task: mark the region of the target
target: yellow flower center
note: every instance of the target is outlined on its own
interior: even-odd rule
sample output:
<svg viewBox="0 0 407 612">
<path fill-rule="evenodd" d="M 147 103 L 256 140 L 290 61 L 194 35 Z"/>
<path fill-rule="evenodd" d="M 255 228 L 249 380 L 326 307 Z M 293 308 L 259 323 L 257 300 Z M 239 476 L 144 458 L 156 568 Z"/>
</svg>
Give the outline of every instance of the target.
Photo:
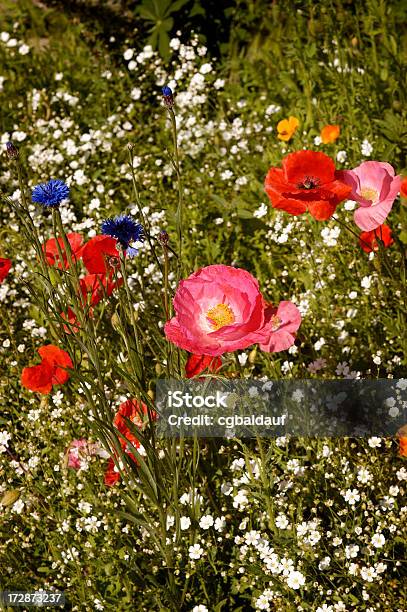
<svg viewBox="0 0 407 612">
<path fill-rule="evenodd" d="M 371 188 L 363 188 L 361 191 L 361 196 L 367 200 L 371 200 L 373 204 L 377 198 L 378 200 L 378 192 L 375 190 Z"/>
<path fill-rule="evenodd" d="M 273 331 L 277 331 L 281 325 L 282 324 L 282 320 L 276 315 L 272 315 L 270 320 L 271 324 L 271 330 Z"/>
<path fill-rule="evenodd" d="M 207 318 L 215 330 L 219 329 L 234 322 L 235 318 L 234 314 L 231 308 L 227 304 L 220 303 L 207 311 Z"/>
</svg>

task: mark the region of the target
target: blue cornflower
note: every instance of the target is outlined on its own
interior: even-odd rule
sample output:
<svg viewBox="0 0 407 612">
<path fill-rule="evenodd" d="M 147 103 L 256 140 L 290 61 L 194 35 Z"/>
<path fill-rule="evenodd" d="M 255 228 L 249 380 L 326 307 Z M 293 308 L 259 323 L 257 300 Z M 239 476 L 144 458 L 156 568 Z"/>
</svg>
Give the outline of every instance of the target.
<svg viewBox="0 0 407 612">
<path fill-rule="evenodd" d="M 35 186 L 32 192 L 32 201 L 40 204 L 48 208 L 55 208 L 59 206 L 61 202 L 69 196 L 69 188 L 62 180 L 56 179 L 52 179 L 46 183 Z"/>
<path fill-rule="evenodd" d="M 106 219 L 102 224 L 101 228 L 102 234 L 116 238 L 118 242 L 129 257 L 135 256 L 138 252 L 137 248 L 129 246 L 133 242 L 143 242 L 144 238 L 144 234 L 142 225 L 138 223 L 129 215 L 122 214 L 113 218 Z"/>
<path fill-rule="evenodd" d="M 170 87 L 169 86 L 166 86 L 162 87 L 162 94 L 167 97 L 173 95 L 173 93 Z"/>
</svg>

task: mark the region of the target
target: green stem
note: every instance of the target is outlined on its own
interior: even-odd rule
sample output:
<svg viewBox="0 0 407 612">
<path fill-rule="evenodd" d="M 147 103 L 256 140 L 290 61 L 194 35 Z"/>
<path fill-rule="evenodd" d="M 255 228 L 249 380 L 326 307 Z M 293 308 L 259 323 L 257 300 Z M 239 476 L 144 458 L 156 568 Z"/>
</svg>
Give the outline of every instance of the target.
<svg viewBox="0 0 407 612">
<path fill-rule="evenodd" d="M 177 130 L 175 114 L 173 108 L 169 108 L 168 111 L 171 122 L 173 139 L 174 157 L 174 167 L 177 175 L 178 195 L 178 202 L 176 214 L 176 228 L 178 239 L 178 281 L 180 280 L 182 273 L 182 246 L 183 214 L 183 195 L 181 175 L 180 169 L 179 152 L 177 140 Z"/>
<path fill-rule="evenodd" d="M 133 302 L 131 298 L 130 288 L 129 288 L 126 268 L 124 251 L 120 251 L 120 268 L 123 279 L 125 289 L 128 303 L 127 305 L 130 312 L 130 318 L 133 330 L 134 337 L 137 351 L 137 369 L 136 373 L 139 380 L 142 385 L 145 381 L 144 377 L 143 354 L 142 347 L 137 328 L 134 312 Z"/>
<path fill-rule="evenodd" d="M 162 271 L 162 267 L 159 259 L 156 252 L 152 238 L 151 233 L 151 227 L 149 221 L 145 216 L 142 209 L 142 205 L 139 192 L 133 165 L 133 160 L 132 147 L 130 144 L 129 146 L 130 168 L 131 170 L 133 187 L 137 206 L 142 224 L 144 229 L 144 232 L 150 247 L 150 249 L 157 264 L 161 272 Z"/>
</svg>

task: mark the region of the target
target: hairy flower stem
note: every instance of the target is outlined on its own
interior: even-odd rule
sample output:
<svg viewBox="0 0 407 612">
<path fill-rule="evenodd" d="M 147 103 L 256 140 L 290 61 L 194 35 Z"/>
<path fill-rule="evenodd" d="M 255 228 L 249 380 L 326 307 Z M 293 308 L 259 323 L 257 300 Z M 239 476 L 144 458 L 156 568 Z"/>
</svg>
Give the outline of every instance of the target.
<svg viewBox="0 0 407 612">
<path fill-rule="evenodd" d="M 127 305 L 130 315 L 130 319 L 132 326 L 137 351 L 136 358 L 136 362 L 135 366 L 137 377 L 141 385 L 144 385 L 145 381 L 144 373 L 143 356 L 142 346 L 137 328 L 133 304 L 129 287 L 125 261 L 125 256 L 123 250 L 120 253 L 120 268 L 123 279 L 125 289 L 127 298 Z M 132 354 L 129 354 L 130 358 L 132 358 Z"/>
<path fill-rule="evenodd" d="M 348 224 L 338 219 L 338 218 L 334 216 L 330 217 L 335 221 L 337 222 L 344 227 L 359 240 L 359 236 L 353 229 L 348 226 Z M 363 241 L 365 245 L 369 246 L 370 249 L 370 244 L 367 243 Z"/>
<path fill-rule="evenodd" d="M 174 168 L 177 176 L 178 196 L 178 202 L 175 219 L 176 221 L 176 228 L 178 239 L 178 282 L 181 278 L 182 274 L 182 255 L 183 221 L 183 191 L 180 167 L 179 154 L 177 139 L 177 130 L 175 113 L 172 107 L 167 110 L 168 111 L 171 123 L 173 139 L 174 158 L 172 159 Z"/>
<path fill-rule="evenodd" d="M 23 211 L 25 215 L 19 215 L 24 224 L 28 232 L 32 237 L 34 241 L 34 246 L 40 261 L 41 270 L 45 278 L 46 278 L 50 281 L 48 268 L 44 253 L 38 236 L 37 231 L 29 211 L 26 195 L 26 185 L 24 179 L 22 167 L 18 157 L 15 161 L 21 197 Z"/>
<path fill-rule="evenodd" d="M 158 266 L 160 271 L 162 271 L 162 266 L 157 254 L 152 238 L 151 233 L 151 227 L 148 218 L 144 215 L 138 187 L 133 165 L 133 155 L 132 151 L 133 147 L 129 145 L 128 149 L 129 151 L 130 165 L 129 163 L 132 176 L 132 182 L 137 206 L 142 224 L 144 229 L 144 233 L 147 239 L 150 249 L 155 260 Z"/>
</svg>

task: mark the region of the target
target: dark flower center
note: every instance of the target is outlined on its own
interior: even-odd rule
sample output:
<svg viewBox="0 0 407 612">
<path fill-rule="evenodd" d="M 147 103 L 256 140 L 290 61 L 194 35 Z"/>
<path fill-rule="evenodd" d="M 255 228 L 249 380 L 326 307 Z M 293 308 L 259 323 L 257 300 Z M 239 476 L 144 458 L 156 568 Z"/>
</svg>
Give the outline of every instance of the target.
<svg viewBox="0 0 407 612">
<path fill-rule="evenodd" d="M 312 189 L 317 187 L 320 186 L 320 180 L 318 177 L 306 176 L 302 182 L 298 184 L 298 188 L 301 189 Z"/>
</svg>

